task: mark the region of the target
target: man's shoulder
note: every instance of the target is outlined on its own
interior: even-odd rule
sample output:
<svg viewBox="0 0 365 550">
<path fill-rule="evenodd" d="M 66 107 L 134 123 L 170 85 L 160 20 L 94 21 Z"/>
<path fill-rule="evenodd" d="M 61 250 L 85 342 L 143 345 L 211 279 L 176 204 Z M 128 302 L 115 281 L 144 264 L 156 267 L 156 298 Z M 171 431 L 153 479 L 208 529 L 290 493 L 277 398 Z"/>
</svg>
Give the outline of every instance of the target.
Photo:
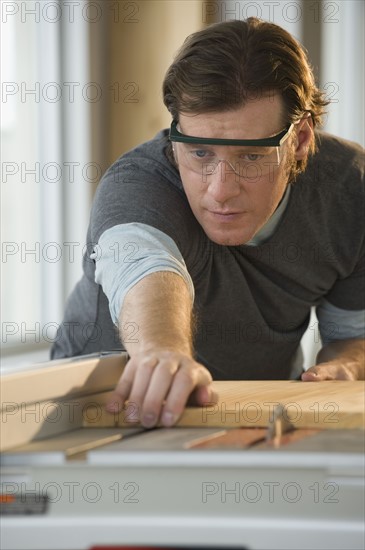
<svg viewBox="0 0 365 550">
<path fill-rule="evenodd" d="M 168 131 L 165 129 L 160 131 L 152 138 L 146 141 L 141 142 L 131 149 L 127 151 L 120 156 L 118 160 L 125 157 L 138 156 L 145 153 L 153 155 L 158 157 L 163 155 L 163 151 L 166 146 L 168 142 Z"/>
<path fill-rule="evenodd" d="M 365 150 L 360 144 L 322 131 L 319 131 L 315 133 L 318 150 L 317 154 L 323 157 L 330 157 L 331 160 L 338 163 L 345 159 L 353 161 L 355 165 L 358 165 L 364 172 L 364 156 Z"/>
<path fill-rule="evenodd" d="M 305 182 L 316 194 L 322 192 L 326 194 L 329 190 L 332 196 L 345 193 L 349 196 L 355 196 L 360 197 L 364 195 L 365 189 L 364 183 L 365 161 L 364 149 L 357 143 L 323 132 L 316 132 L 316 142 L 317 148 L 316 152 L 310 159 L 306 170 L 299 178 Z"/>
<path fill-rule="evenodd" d="M 178 170 L 168 157 L 168 130 L 161 130 L 151 140 L 143 142 L 132 149 L 122 154 L 108 169 L 105 173 L 98 187 L 109 187 L 112 181 L 116 186 L 116 190 L 120 189 L 120 184 L 132 184 L 149 188 L 154 185 L 154 191 L 159 191 L 156 187 L 161 188 L 171 187 L 183 192 L 183 189 Z"/>
<path fill-rule="evenodd" d="M 125 152 L 115 161 L 114 165 L 119 164 L 127 164 L 133 161 L 140 164 L 142 166 L 157 166 L 161 165 L 173 169 L 173 167 L 166 154 L 166 150 L 168 143 L 168 135 L 167 130 L 161 130 L 150 140 L 142 142 L 131 149 Z"/>
</svg>

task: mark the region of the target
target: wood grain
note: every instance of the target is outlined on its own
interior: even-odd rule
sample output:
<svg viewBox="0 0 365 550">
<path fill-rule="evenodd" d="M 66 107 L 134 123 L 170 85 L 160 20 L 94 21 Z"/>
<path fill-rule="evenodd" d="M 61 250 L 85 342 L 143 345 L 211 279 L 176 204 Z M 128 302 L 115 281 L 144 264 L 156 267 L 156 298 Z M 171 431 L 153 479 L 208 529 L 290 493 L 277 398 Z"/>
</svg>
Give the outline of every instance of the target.
<svg viewBox="0 0 365 550">
<path fill-rule="evenodd" d="M 226 428 L 241 427 L 267 427 L 274 408 L 280 403 L 284 405 L 288 420 L 297 428 L 331 429 L 354 428 L 365 428 L 365 413 L 364 382 L 338 381 L 309 382 L 293 381 L 222 381 L 214 383 L 214 387 L 219 396 L 219 402 L 214 405 L 186 408 L 177 425 L 183 427 L 222 427 Z M 89 418 L 84 418 L 84 426 L 100 427 L 115 426 L 130 426 L 128 408 L 117 415 L 111 415 L 101 408 L 95 416 L 89 409 Z M 133 404 L 129 404 L 129 409 L 133 408 Z"/>
</svg>

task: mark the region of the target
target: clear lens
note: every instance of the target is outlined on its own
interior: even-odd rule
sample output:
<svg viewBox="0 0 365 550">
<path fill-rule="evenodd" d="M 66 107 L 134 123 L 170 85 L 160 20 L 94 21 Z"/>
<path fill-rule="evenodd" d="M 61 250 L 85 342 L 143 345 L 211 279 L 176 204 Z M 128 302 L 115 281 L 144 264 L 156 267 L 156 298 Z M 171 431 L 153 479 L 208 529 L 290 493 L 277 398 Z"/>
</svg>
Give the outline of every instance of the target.
<svg viewBox="0 0 365 550">
<path fill-rule="evenodd" d="M 183 164 L 193 171 L 204 176 L 208 176 L 214 174 L 218 169 L 221 162 L 227 163 L 230 167 L 239 177 L 247 179 L 258 179 L 272 173 L 280 164 L 280 154 L 279 147 L 262 147 L 239 148 L 239 150 L 232 151 L 233 147 L 230 147 L 230 154 L 222 158 L 218 156 L 214 149 L 201 146 L 182 143 L 179 143 L 179 162 Z M 227 166 L 224 169 L 229 170 Z"/>
</svg>

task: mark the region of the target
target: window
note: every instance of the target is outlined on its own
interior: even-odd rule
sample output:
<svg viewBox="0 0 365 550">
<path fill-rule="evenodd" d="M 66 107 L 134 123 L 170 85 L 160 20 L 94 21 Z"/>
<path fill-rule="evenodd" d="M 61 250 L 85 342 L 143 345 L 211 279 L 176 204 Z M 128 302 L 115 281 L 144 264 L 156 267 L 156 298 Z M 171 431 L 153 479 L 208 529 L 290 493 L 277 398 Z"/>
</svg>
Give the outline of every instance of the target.
<svg viewBox="0 0 365 550">
<path fill-rule="evenodd" d="M 1 292 L 2 314 L 2 335 L 1 344 L 3 358 L 19 351 L 43 350 L 41 357 L 45 359 L 62 317 L 66 298 L 81 275 L 81 261 L 85 240 L 93 187 L 100 177 L 100 168 L 90 160 L 90 94 L 94 91 L 89 81 L 88 22 L 81 14 L 74 13 L 73 20 L 64 16 L 58 17 L 57 2 L 49 3 L 50 8 L 45 13 L 40 2 L 3 3 L 18 7 L 17 11 L 2 10 L 2 42 L 1 46 L 2 86 L 1 108 L 2 112 L 1 134 L 2 178 L 1 202 L 2 278 Z"/>
</svg>

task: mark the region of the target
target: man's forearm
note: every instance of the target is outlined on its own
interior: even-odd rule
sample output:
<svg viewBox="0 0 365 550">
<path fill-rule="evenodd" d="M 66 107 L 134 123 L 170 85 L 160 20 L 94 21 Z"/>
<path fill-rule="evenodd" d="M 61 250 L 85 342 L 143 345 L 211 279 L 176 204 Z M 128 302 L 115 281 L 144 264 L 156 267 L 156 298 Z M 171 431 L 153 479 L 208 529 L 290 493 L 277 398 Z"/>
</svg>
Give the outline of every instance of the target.
<svg viewBox="0 0 365 550">
<path fill-rule="evenodd" d="M 129 414 L 129 421 L 140 420 L 145 427 L 154 427 L 159 421 L 166 427 L 174 425 L 180 417 L 189 398 L 198 405 L 217 402 L 218 397 L 212 386 L 212 376 L 205 366 L 195 361 L 192 355 L 192 302 L 188 288 L 183 278 L 173 272 L 158 272 L 147 276 L 130 289 L 125 298 L 120 316 L 120 333 L 122 341 L 131 357 L 125 367 L 118 383 L 107 404 L 107 409 L 111 412 L 119 412 L 128 401 L 132 406 L 132 416 Z"/>
<path fill-rule="evenodd" d="M 192 355 L 192 303 L 186 283 L 179 275 L 169 272 L 157 272 L 147 276 L 140 281 L 127 293 L 119 319 L 120 336 L 131 358 L 136 353 L 148 351 L 155 348 L 177 351 L 188 355 Z"/>
<path fill-rule="evenodd" d="M 321 364 L 330 362 L 337 363 L 350 373 L 355 380 L 365 380 L 365 339 L 348 339 L 331 343 L 324 346 L 317 355 L 317 364 Z"/>
</svg>

